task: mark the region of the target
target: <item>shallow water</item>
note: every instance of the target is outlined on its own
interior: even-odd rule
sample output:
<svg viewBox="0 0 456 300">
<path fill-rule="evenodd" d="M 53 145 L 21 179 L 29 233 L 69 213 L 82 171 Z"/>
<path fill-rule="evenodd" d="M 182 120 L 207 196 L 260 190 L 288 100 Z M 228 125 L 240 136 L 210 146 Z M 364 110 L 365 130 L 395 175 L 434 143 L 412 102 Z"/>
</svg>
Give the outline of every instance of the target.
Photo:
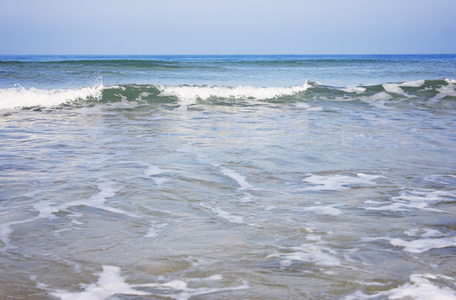
<svg viewBox="0 0 456 300">
<path fill-rule="evenodd" d="M 231 87 L 122 85 L 115 87 L 94 87 L 103 97 L 84 102 L 46 107 L 42 105 L 24 109 L 4 109 L 0 121 L 1 148 L 0 161 L 0 297 L 17 299 L 401 299 L 456 299 L 456 244 L 455 85 L 451 79 L 371 86 L 360 85 L 343 89 L 309 83 L 291 88 L 268 90 L 253 88 L 237 90 Z M 15 90 L 20 99 L 31 90 Z"/>
</svg>

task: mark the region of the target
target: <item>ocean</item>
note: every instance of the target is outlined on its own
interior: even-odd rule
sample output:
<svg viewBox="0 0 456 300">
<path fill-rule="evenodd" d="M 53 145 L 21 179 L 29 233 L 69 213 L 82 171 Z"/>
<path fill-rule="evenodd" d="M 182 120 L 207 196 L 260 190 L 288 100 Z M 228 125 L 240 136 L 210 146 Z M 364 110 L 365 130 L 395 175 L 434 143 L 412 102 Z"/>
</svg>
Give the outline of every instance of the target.
<svg viewBox="0 0 456 300">
<path fill-rule="evenodd" d="M 437 299 L 456 299 L 456 55 L 262 55 L 202 56 L 0 56 L 0 299 Z"/>
</svg>

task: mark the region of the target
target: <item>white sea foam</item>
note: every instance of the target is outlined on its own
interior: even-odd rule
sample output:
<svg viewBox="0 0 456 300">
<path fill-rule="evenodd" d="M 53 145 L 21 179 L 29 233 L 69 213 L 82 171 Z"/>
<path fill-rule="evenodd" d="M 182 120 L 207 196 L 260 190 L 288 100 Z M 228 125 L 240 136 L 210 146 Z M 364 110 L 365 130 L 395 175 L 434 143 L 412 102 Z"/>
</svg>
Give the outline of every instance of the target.
<svg viewBox="0 0 456 300">
<path fill-rule="evenodd" d="M 365 92 L 366 90 L 366 88 L 357 86 L 351 86 L 347 87 L 341 90 L 348 93 L 352 93 L 361 94 Z"/>
<path fill-rule="evenodd" d="M 400 88 L 400 84 L 383 84 L 383 88 L 384 88 L 386 92 L 391 93 L 401 94 L 405 94 L 405 92 Z"/>
<path fill-rule="evenodd" d="M 392 99 L 392 96 L 385 92 L 379 92 L 379 93 L 369 96 L 361 97 L 360 100 L 373 106 L 380 108 L 388 108 L 390 107 L 386 107 L 385 104 L 386 102 Z"/>
<path fill-rule="evenodd" d="M 3 251 L 7 249 L 15 247 L 10 243 L 9 239 L 11 237 L 10 236 L 13 231 L 14 230 L 10 227 L 13 225 L 18 224 L 29 222 L 29 220 L 25 221 L 11 222 L 5 223 L 0 225 L 0 247 L 1 245 Z"/>
<path fill-rule="evenodd" d="M 120 268 L 115 266 L 103 266 L 103 271 L 100 275 L 98 281 L 85 287 L 84 291 L 80 292 L 70 292 L 62 290 L 55 290 L 49 294 L 53 296 L 65 300 L 102 300 L 107 299 L 114 295 L 119 294 L 142 296 L 151 295 L 150 293 L 133 289 L 132 286 L 125 282 L 125 278 L 120 275 Z"/>
<path fill-rule="evenodd" d="M 401 94 L 406 97 L 413 97 L 408 94 L 404 92 L 404 90 L 400 87 L 418 87 L 422 86 L 425 82 L 424 80 L 420 80 L 416 81 L 412 81 L 395 84 L 389 83 L 391 84 L 384 84 L 382 85 L 385 91 L 389 93 Z"/>
<path fill-rule="evenodd" d="M 102 272 L 99 275 L 98 281 L 89 285 L 85 285 L 84 290 L 80 292 L 69 292 L 65 290 L 53 290 L 47 285 L 38 283 L 37 287 L 50 291 L 50 295 L 63 300 L 100 300 L 109 299 L 113 296 L 118 295 L 141 296 L 155 296 L 175 299 L 178 300 L 186 300 L 195 296 L 209 294 L 226 291 L 231 291 L 248 289 L 249 287 L 245 281 L 239 286 L 220 288 L 189 288 L 187 282 L 180 280 L 173 280 L 168 282 L 162 283 L 129 284 L 121 274 L 121 269 L 116 266 L 109 266 L 105 265 Z M 217 274 L 198 281 L 217 281 L 223 278 L 221 275 Z M 151 287 L 151 292 L 143 291 L 144 288 L 146 290 Z"/>
<path fill-rule="evenodd" d="M 170 171 L 168 170 L 164 170 L 156 166 L 150 165 L 149 165 L 148 169 L 144 171 L 144 175 L 147 176 L 152 176 L 164 173 Z"/>
<path fill-rule="evenodd" d="M 61 205 L 55 208 L 59 211 L 66 210 L 71 207 L 78 206 L 87 206 L 96 208 L 114 213 L 126 215 L 132 217 L 138 217 L 137 215 L 124 211 L 124 210 L 109 206 L 105 204 L 108 198 L 114 197 L 121 188 L 118 184 L 110 181 L 106 181 L 98 184 L 99 192 L 88 199 L 72 201 Z"/>
<path fill-rule="evenodd" d="M 102 94 L 103 86 L 101 83 L 100 85 L 93 87 L 86 87 L 67 89 L 58 89 L 48 90 L 32 88 L 27 89 L 20 87 L 4 89 L 0 89 L 0 109 L 9 109 L 23 107 L 30 107 L 37 106 L 50 107 L 73 101 L 84 100 L 89 98 L 96 99 L 100 99 Z"/>
<path fill-rule="evenodd" d="M 153 295 L 160 296 L 177 300 L 186 300 L 196 296 L 210 294 L 227 291 L 232 291 L 249 289 L 248 285 L 244 280 L 242 285 L 233 287 L 221 288 L 189 288 L 187 283 L 183 281 L 179 280 L 173 280 L 173 281 L 162 283 L 138 284 L 132 285 L 132 287 L 149 287 L 153 288 L 162 292 L 161 294 L 151 294 Z"/>
<path fill-rule="evenodd" d="M 456 201 L 456 195 L 455 191 L 448 191 L 426 190 L 405 190 L 400 192 L 398 196 L 392 198 L 390 203 L 386 202 L 370 203 L 375 204 L 388 204 L 374 207 L 367 207 L 366 210 L 376 210 L 380 211 L 385 210 L 399 212 L 403 211 L 407 211 L 411 209 L 420 209 L 432 211 L 442 212 L 444 211 L 436 209 L 428 207 L 430 204 L 438 202 L 451 201 Z"/>
<path fill-rule="evenodd" d="M 428 238 L 409 241 L 406 241 L 398 238 L 394 238 L 390 239 L 391 245 L 400 247 L 404 247 L 404 250 L 411 253 L 422 253 L 428 251 L 432 249 L 436 249 L 450 247 L 456 247 L 456 238 L 452 237 L 444 237 L 440 238 Z"/>
<path fill-rule="evenodd" d="M 144 175 L 147 177 L 151 177 L 158 186 L 159 184 L 159 186 L 166 182 L 170 180 L 170 179 L 166 177 L 162 177 L 156 176 L 165 173 L 170 172 L 170 170 L 162 169 L 156 166 L 150 165 L 149 165 L 147 170 L 144 171 Z"/>
<path fill-rule="evenodd" d="M 450 281 L 454 285 L 455 281 L 451 278 L 446 276 L 439 275 L 425 274 L 412 274 L 410 277 L 410 283 L 407 283 L 397 288 L 391 290 L 386 293 L 390 299 L 403 299 L 407 297 L 412 298 L 416 300 L 428 300 L 434 299 L 445 300 L 456 299 L 456 291 L 452 290 L 445 286 L 439 286 L 433 281 L 437 280 L 441 280 Z"/>
<path fill-rule="evenodd" d="M 163 228 L 169 225 L 169 224 L 166 223 L 158 224 L 153 223 L 151 227 L 150 227 L 148 232 L 144 237 L 150 238 L 154 238 L 158 236 L 159 232 L 163 230 Z"/>
<path fill-rule="evenodd" d="M 219 208 L 214 208 L 204 203 L 200 203 L 200 206 L 209 209 L 219 217 L 224 219 L 232 223 L 236 223 L 239 224 L 244 223 L 244 221 L 243 217 L 230 214 L 230 213 Z"/>
<path fill-rule="evenodd" d="M 52 219 L 56 218 L 57 217 L 53 214 L 57 212 L 58 212 L 58 208 L 55 207 L 50 204 L 54 204 L 49 201 L 39 201 L 33 205 L 33 208 L 39 212 L 39 214 L 37 218 L 47 218 L 51 220 Z"/>
<path fill-rule="evenodd" d="M 169 96 L 176 97 L 180 100 L 182 105 L 187 106 L 193 104 L 198 99 L 206 100 L 213 97 L 222 98 L 251 99 L 261 100 L 277 98 L 281 96 L 290 96 L 307 90 L 310 86 L 307 82 L 300 86 L 284 87 L 260 87 L 242 86 L 234 87 L 212 86 L 188 86 L 184 85 L 178 86 L 157 86 L 160 92 L 159 96 Z"/>
<path fill-rule="evenodd" d="M 316 242 L 321 241 L 321 236 L 319 235 L 313 234 L 309 234 L 305 236 L 306 240 L 312 241 Z"/>
<path fill-rule="evenodd" d="M 252 202 L 253 200 L 253 195 L 247 192 L 240 198 L 240 202 L 246 203 L 248 202 Z"/>
<path fill-rule="evenodd" d="M 310 112 L 313 111 L 321 111 L 324 109 L 321 107 L 314 107 L 306 103 L 298 102 L 300 103 L 296 103 L 296 107 L 302 109 L 303 109 Z"/>
<path fill-rule="evenodd" d="M 393 200 L 416 201 L 456 201 L 456 195 L 454 190 L 445 191 L 433 190 L 426 190 L 421 190 L 401 191 L 399 196 L 393 198 Z"/>
<path fill-rule="evenodd" d="M 446 85 L 436 89 L 439 93 L 432 98 L 427 102 L 431 103 L 435 103 L 448 96 L 455 97 L 456 97 L 456 80 L 445 79 Z"/>
<path fill-rule="evenodd" d="M 441 236 L 441 232 L 431 229 L 425 228 L 423 229 L 411 229 L 404 232 L 406 235 L 414 237 L 418 236 L 425 237 L 437 237 Z"/>
<path fill-rule="evenodd" d="M 421 87 L 425 82 L 425 80 L 419 80 L 415 81 L 409 81 L 401 83 L 400 86 L 413 87 Z"/>
<path fill-rule="evenodd" d="M 47 201 L 39 201 L 33 205 L 33 208 L 39 212 L 38 216 L 21 220 L 19 221 L 15 221 L 4 223 L 0 225 L 0 246 L 2 249 L 4 251 L 11 248 L 15 248 L 15 246 L 10 243 L 10 236 L 13 231 L 12 226 L 20 224 L 32 222 L 44 218 L 52 219 L 56 218 L 54 213 L 59 211 L 59 209 L 50 205 L 53 204 Z"/>
<path fill-rule="evenodd" d="M 432 175 L 429 175 L 424 178 L 426 181 L 430 181 L 435 182 L 446 185 L 451 184 L 449 183 L 455 182 L 456 184 L 456 179 L 455 181 L 456 176 L 452 175 L 443 175 L 436 174 Z"/>
<path fill-rule="evenodd" d="M 158 186 L 162 185 L 162 184 L 171 180 L 169 177 L 165 177 L 161 174 L 172 172 L 172 170 L 166 169 L 162 169 L 156 165 L 152 165 L 148 163 L 140 161 L 120 161 L 117 163 L 122 164 L 137 164 L 146 167 L 146 170 L 144 170 L 143 175 L 144 177 L 152 179 Z"/>
<path fill-rule="evenodd" d="M 320 206 L 306 207 L 301 209 L 304 211 L 309 211 L 313 212 L 317 214 L 324 215 L 331 215 L 335 216 L 343 214 L 341 213 L 343 212 L 339 209 L 334 207 L 337 205 L 330 205 L 328 206 Z"/>
<path fill-rule="evenodd" d="M 233 179 L 240 185 L 239 190 L 243 190 L 252 188 L 253 186 L 246 182 L 245 177 L 241 175 L 230 169 L 223 168 L 221 171 L 224 175 L 231 177 Z"/>
<path fill-rule="evenodd" d="M 220 274 L 216 274 L 205 278 L 205 280 L 212 281 L 216 281 L 224 279 L 222 278 L 224 277 Z"/>
<path fill-rule="evenodd" d="M 404 91 L 401 87 L 418 87 L 422 86 L 425 82 L 424 80 L 420 80 L 416 81 L 412 81 L 395 84 L 393 83 L 384 84 L 382 85 L 386 93 L 400 94 L 404 96 L 405 97 L 409 98 L 413 97 Z M 385 100 L 389 100 L 385 95 Z"/>
<path fill-rule="evenodd" d="M 334 266 L 338 266 L 342 263 L 334 256 L 335 252 L 334 251 L 323 247 L 312 244 L 303 244 L 302 246 L 296 247 L 287 248 L 288 251 L 295 250 L 294 252 L 272 254 L 267 257 L 278 257 L 282 259 L 280 263 L 282 267 L 287 267 L 293 264 L 294 261 L 316 264 L 317 265 L 330 267 Z"/>
<path fill-rule="evenodd" d="M 438 211 L 440 210 L 438 210 L 427 208 L 429 203 L 425 202 L 416 202 L 412 203 L 393 203 L 391 204 L 378 207 L 367 207 L 366 210 L 388 211 L 398 212 L 402 212 L 407 211 L 411 209 L 424 209 Z"/>
<path fill-rule="evenodd" d="M 349 189 L 353 186 L 376 185 L 376 182 L 372 181 L 374 180 L 383 177 L 378 175 L 371 175 L 360 173 L 359 172 L 356 176 L 336 175 L 320 176 L 322 175 L 312 175 L 302 180 L 316 186 L 314 186 L 300 189 L 300 191 L 313 191 L 336 190 L 340 190 Z"/>
<path fill-rule="evenodd" d="M 389 241 L 392 246 L 398 247 L 402 247 L 404 251 L 411 253 L 422 253 L 428 251 L 432 249 L 438 249 L 450 247 L 456 247 L 456 237 L 450 236 L 436 230 L 422 229 L 418 230 L 414 229 L 405 231 L 405 234 L 410 237 L 406 240 L 399 238 L 382 237 L 374 238 L 365 238 L 362 240 L 368 241 L 385 240 Z"/>
<path fill-rule="evenodd" d="M 351 295 L 345 297 L 344 300 L 355 300 L 378 299 L 403 299 L 426 300 L 456 300 L 456 291 L 449 288 L 448 285 L 454 285 L 456 283 L 454 279 L 448 276 L 428 274 L 412 274 L 410 277 L 410 282 L 404 284 L 396 288 L 387 291 L 369 295 L 364 294 L 360 290 Z"/>
<path fill-rule="evenodd" d="M 122 214 L 132 217 L 139 217 L 136 215 L 128 212 L 117 208 L 106 205 L 107 199 L 115 196 L 121 187 L 116 184 L 115 182 L 106 181 L 98 184 L 99 192 L 86 199 L 77 200 L 69 202 L 56 206 L 52 206 L 47 203 L 38 203 L 35 207 L 40 213 L 39 217 L 53 218 L 55 217 L 54 213 L 61 211 L 68 211 L 69 207 L 81 206 L 85 206 L 92 207 L 103 210 L 108 211 L 113 213 Z M 76 216 L 80 216 L 78 213 Z"/>
<path fill-rule="evenodd" d="M 456 238 L 452 236 L 448 236 L 436 230 L 424 228 L 425 229 L 412 229 L 404 232 L 405 234 L 416 239 L 408 241 L 402 239 L 396 238 L 390 238 L 390 243 L 394 246 L 403 247 L 405 251 L 412 253 L 420 253 L 428 251 L 432 249 L 436 249 L 450 247 L 456 247 Z"/>
<path fill-rule="evenodd" d="M 244 222 L 242 217 L 233 215 L 229 213 L 218 208 L 214 208 L 213 211 L 215 213 L 220 217 L 225 219 L 232 223 L 242 223 Z"/>
</svg>

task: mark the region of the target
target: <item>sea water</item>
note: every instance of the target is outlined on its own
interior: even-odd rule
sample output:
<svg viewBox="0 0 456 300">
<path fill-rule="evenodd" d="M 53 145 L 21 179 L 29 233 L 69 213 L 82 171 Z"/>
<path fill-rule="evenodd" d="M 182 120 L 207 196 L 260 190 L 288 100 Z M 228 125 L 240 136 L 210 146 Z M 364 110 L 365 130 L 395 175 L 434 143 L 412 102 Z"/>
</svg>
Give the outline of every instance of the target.
<svg viewBox="0 0 456 300">
<path fill-rule="evenodd" d="M 335 56 L 0 56 L 0 298 L 5 299 L 456 299 L 456 55 Z"/>
</svg>

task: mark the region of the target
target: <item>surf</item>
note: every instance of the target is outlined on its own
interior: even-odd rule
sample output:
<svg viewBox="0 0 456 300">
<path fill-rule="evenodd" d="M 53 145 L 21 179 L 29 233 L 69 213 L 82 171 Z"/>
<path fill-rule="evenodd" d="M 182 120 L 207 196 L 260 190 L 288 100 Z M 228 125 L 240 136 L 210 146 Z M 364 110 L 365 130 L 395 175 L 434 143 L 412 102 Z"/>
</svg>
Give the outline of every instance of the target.
<svg viewBox="0 0 456 300">
<path fill-rule="evenodd" d="M 387 108 L 403 102 L 428 106 L 437 105 L 444 102 L 453 103 L 456 98 L 456 80 L 450 79 L 432 79 L 368 85 L 361 85 L 338 87 L 307 80 L 301 85 L 268 87 L 208 85 L 190 85 L 186 84 L 176 85 L 143 84 L 123 84 L 104 86 L 100 77 L 95 85 L 72 88 L 43 89 L 37 88 L 26 88 L 18 84 L 11 88 L 0 89 L 0 110 L 63 107 L 80 107 L 101 104 L 110 104 L 122 102 L 133 105 L 168 104 L 184 109 L 196 104 L 213 105 L 256 105 L 264 103 L 277 103 L 290 104 L 313 102 L 354 102 L 363 103 L 380 108 Z"/>
<path fill-rule="evenodd" d="M 0 109 L 30 108 L 31 107 L 51 107 L 66 104 L 72 105 L 88 101 L 96 101 L 102 98 L 103 85 L 99 85 L 94 87 L 83 87 L 67 89 L 55 89 L 49 90 L 34 88 L 25 88 L 19 85 L 15 86 L 17 87 L 5 89 L 0 89 Z"/>
</svg>

